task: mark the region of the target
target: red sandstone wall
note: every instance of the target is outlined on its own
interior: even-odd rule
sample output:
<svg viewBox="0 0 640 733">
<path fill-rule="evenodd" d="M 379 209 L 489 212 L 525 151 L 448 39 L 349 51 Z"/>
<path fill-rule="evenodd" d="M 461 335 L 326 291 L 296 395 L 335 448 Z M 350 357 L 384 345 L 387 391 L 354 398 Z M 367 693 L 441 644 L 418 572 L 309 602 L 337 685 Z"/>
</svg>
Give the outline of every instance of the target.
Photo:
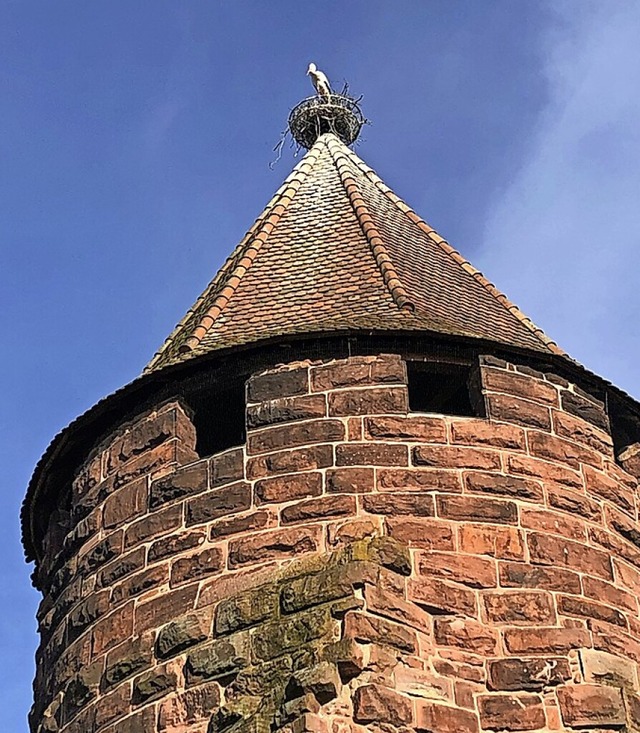
<svg viewBox="0 0 640 733">
<path fill-rule="evenodd" d="M 640 548 L 635 479 L 615 464 L 603 406 L 564 381 L 485 358 L 481 368 L 488 419 L 408 415 L 406 371 L 399 357 L 385 356 L 319 364 L 297 364 L 253 377 L 248 384 L 247 445 L 205 459 L 195 455 L 195 429 L 178 404 L 167 405 L 134 423 L 102 446 L 74 482 L 72 527 L 60 552 L 52 527 L 49 553 L 40 572 L 48 589 L 38 615 L 42 633 L 32 730 L 83 733 L 289 731 L 293 733 L 357 733 L 383 724 L 440 733 L 488 730 L 640 730 L 637 664 L 640 660 Z"/>
</svg>

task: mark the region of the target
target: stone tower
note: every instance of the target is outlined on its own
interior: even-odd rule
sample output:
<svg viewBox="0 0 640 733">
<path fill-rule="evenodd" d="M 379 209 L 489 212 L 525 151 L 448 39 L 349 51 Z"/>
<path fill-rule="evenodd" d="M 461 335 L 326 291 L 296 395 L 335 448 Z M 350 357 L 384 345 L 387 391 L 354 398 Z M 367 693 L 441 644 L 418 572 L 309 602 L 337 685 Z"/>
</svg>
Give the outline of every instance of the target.
<svg viewBox="0 0 640 733">
<path fill-rule="evenodd" d="M 38 616 L 41 638 L 31 722 L 32 733 L 322 733 L 640 730 L 640 616 L 640 532 L 636 486 L 640 468 L 640 404 L 572 360 L 402 201 L 347 146 L 360 126 L 350 99 L 307 99 L 292 117 L 292 134 L 310 148 L 140 378 L 100 402 L 57 436 L 36 468 L 23 508 L 23 535 L 28 560 L 35 560 L 34 583 L 44 593 Z"/>
</svg>

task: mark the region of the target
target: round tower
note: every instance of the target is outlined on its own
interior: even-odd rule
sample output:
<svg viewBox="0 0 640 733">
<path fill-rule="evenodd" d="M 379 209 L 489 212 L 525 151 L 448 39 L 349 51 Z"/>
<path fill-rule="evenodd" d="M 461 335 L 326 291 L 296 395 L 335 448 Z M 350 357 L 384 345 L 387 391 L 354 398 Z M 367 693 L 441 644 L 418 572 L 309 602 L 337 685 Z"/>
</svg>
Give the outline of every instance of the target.
<svg viewBox="0 0 640 733">
<path fill-rule="evenodd" d="M 402 201 L 347 147 L 363 122 L 356 101 L 333 94 L 307 100 L 292 113 L 292 134 L 308 151 L 203 293 L 137 380 L 97 404 L 56 437 L 35 470 L 23 508 L 23 536 L 28 560 L 35 560 L 34 583 L 43 593 L 31 733 L 358 733 L 395 730 L 446 733 L 493 731 L 640 730 L 640 617 L 640 535 L 636 489 L 640 468 L 640 405 L 571 359 Z"/>
</svg>

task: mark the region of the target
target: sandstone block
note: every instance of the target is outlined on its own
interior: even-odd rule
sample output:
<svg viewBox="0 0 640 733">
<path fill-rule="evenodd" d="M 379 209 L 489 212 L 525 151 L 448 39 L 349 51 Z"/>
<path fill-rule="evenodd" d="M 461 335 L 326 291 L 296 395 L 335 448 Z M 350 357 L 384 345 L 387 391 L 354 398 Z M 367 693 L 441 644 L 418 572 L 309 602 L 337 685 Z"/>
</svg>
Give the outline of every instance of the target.
<svg viewBox="0 0 640 733">
<path fill-rule="evenodd" d="M 193 580 L 198 580 L 211 574 L 219 572 L 223 569 L 224 565 L 222 549 L 216 547 L 212 547 L 187 557 L 181 557 L 174 561 L 171 567 L 171 571 L 170 582 L 172 586 L 178 585 Z"/>
<path fill-rule="evenodd" d="M 403 445 L 378 443 L 350 443 L 336 446 L 336 466 L 366 466 L 370 465 L 377 466 L 408 466 L 408 448 Z"/>
<path fill-rule="evenodd" d="M 434 500 L 432 494 L 412 493 L 383 493 L 367 494 L 362 497 L 362 506 L 365 511 L 374 514 L 380 514 L 392 516 L 407 515 L 429 517 L 435 514 Z"/>
<path fill-rule="evenodd" d="M 285 558 L 317 550 L 320 536 L 319 528 L 291 528 L 267 531 L 241 540 L 230 540 L 229 545 L 229 564 L 231 568 L 255 562 Z"/>
<path fill-rule="evenodd" d="M 508 658 L 487 661 L 488 675 L 488 685 L 490 689 L 500 691 L 540 691 L 549 686 L 556 685 L 571 679 L 571 673 L 567 659 L 557 658 Z"/>
<path fill-rule="evenodd" d="M 176 505 L 160 511 L 152 512 L 127 527 L 125 534 L 125 546 L 128 548 L 146 541 L 151 538 L 170 533 L 182 524 L 182 505 Z"/>
<path fill-rule="evenodd" d="M 495 561 L 484 558 L 463 555 L 453 552 L 449 553 L 441 552 L 430 552 L 420 556 L 419 571 L 422 575 L 434 575 L 476 588 L 486 588 L 497 587 L 497 573 Z"/>
<path fill-rule="evenodd" d="M 419 441 L 433 443 L 447 443 L 447 434 L 445 421 L 441 418 L 422 416 L 377 416 L 375 417 L 366 417 L 364 421 L 365 433 L 369 439 L 386 440 Z"/>
<path fill-rule="evenodd" d="M 568 685 L 558 689 L 557 694 L 563 722 L 567 725 L 576 728 L 607 726 L 620 726 L 625 724 L 626 720 L 621 690 L 617 688 L 591 684 L 583 684 L 579 685 Z"/>
<path fill-rule="evenodd" d="M 186 501 L 186 525 L 191 526 L 207 522 L 239 512 L 247 510 L 251 507 L 252 497 L 250 484 L 245 482 L 238 482 L 209 491 L 205 495 Z"/>
<path fill-rule="evenodd" d="M 438 515 L 443 518 L 458 521 L 485 522 L 501 524 L 516 524 L 518 517 L 517 506 L 512 502 L 481 497 L 467 496 L 441 495 L 436 497 L 436 503 Z"/>
<path fill-rule="evenodd" d="M 326 488 L 328 492 L 335 493 L 360 493 L 371 492 L 374 488 L 375 484 L 374 479 L 374 470 L 371 468 L 358 467 L 354 468 L 341 468 L 328 470 L 326 474 Z"/>
<path fill-rule="evenodd" d="M 305 395 L 296 397 L 285 397 L 264 401 L 248 406 L 246 411 L 247 427 L 251 429 L 299 420 L 323 418 L 326 414 L 326 403 L 323 395 Z"/>
<path fill-rule="evenodd" d="M 154 480 L 151 485 L 149 503 L 152 510 L 166 503 L 182 497 L 200 493 L 208 488 L 208 466 L 206 461 L 200 461 L 177 470 L 167 476 Z"/>
<path fill-rule="evenodd" d="M 216 634 L 227 634 L 254 625 L 278 614 L 278 595 L 275 585 L 266 585 L 240 593 L 220 602 L 216 608 L 215 625 Z"/>
<path fill-rule="evenodd" d="M 374 388 L 332 391 L 328 396 L 328 416 L 348 416 L 397 413 L 406 413 L 408 409 L 408 401 L 406 388 L 389 386 L 382 388 Z"/>
<path fill-rule="evenodd" d="M 249 639 L 247 633 L 239 633 L 213 642 L 193 651 L 188 655 L 185 668 L 187 682 L 191 685 L 196 685 L 205 681 L 214 680 L 227 675 L 238 672 L 249 664 Z"/>
<path fill-rule="evenodd" d="M 286 473 L 295 473 L 312 469 L 324 468 L 333 465 L 333 450 L 331 445 L 316 445 L 300 449 L 285 450 L 270 454 L 253 457 L 247 462 L 247 477 L 252 479 L 263 478 L 267 476 Z"/>
<path fill-rule="evenodd" d="M 322 475 L 318 472 L 307 472 L 261 479 L 257 481 L 255 485 L 256 498 L 260 503 L 277 502 L 281 503 L 309 496 L 316 496 L 322 493 Z"/>
<path fill-rule="evenodd" d="M 260 429 L 252 432 L 248 437 L 248 449 L 251 455 L 279 451 L 283 449 L 318 443 L 329 443 L 343 440 L 345 436 L 344 424 L 338 420 L 323 419 L 319 420 L 306 421 L 302 423 Z"/>
<path fill-rule="evenodd" d="M 476 621 L 458 618 L 452 619 L 442 617 L 434 619 L 434 638 L 439 645 L 457 647 L 467 651 L 485 655 L 495 654 L 497 647 L 497 632 L 483 624 Z"/>
<path fill-rule="evenodd" d="M 408 725 L 412 720 L 412 706 L 410 700 L 394 690 L 375 684 L 369 684 L 357 688 L 353 695 L 353 711 L 354 720 L 358 723 L 389 723 L 393 725 L 403 724 Z"/>
<path fill-rule="evenodd" d="M 211 614 L 200 610 L 197 614 L 190 614 L 169 623 L 158 632 L 156 643 L 157 656 L 162 660 L 175 655 L 194 645 L 207 639 L 211 631 Z"/>
<path fill-rule="evenodd" d="M 542 627 L 540 628 L 529 628 L 507 629 L 504 633 L 504 640 L 507 650 L 513 654 L 544 654 L 548 655 L 559 654 L 565 654 L 571 650 L 591 645 L 588 630 L 581 628 L 570 628 Z"/>
<path fill-rule="evenodd" d="M 247 383 L 247 396 L 248 402 L 253 403 L 288 396 L 292 396 L 306 393 L 309 389 L 309 376 L 307 366 L 291 369 L 285 369 L 278 371 L 271 371 L 251 377 Z"/>
<path fill-rule="evenodd" d="M 175 690 L 177 686 L 177 676 L 174 670 L 166 666 L 156 667 L 142 674 L 134 680 L 131 701 L 134 705 L 140 705 L 162 697 Z"/>
<path fill-rule="evenodd" d="M 480 722 L 483 729 L 493 730 L 524 731 L 535 730 L 546 727 L 546 720 L 542 698 L 538 695 L 528 694 L 511 695 L 501 694 L 494 695 L 482 695 L 478 697 L 478 704 L 480 716 Z"/>
<path fill-rule="evenodd" d="M 425 733 L 467 733 L 477 733 L 479 729 L 478 717 L 476 713 L 449 705 L 428 701 L 422 701 L 417 704 L 416 721 L 416 729 Z"/>
<path fill-rule="evenodd" d="M 280 511 L 282 524 L 291 524 L 315 519 L 355 515 L 357 510 L 355 497 L 350 495 L 329 495 L 323 497 L 305 500 L 287 506 Z"/>
<path fill-rule="evenodd" d="M 551 594 L 545 591 L 500 591 L 493 593 L 487 593 L 483 595 L 484 612 L 488 621 L 494 624 L 541 624 L 550 625 L 556 622 L 556 612 Z"/>
<path fill-rule="evenodd" d="M 489 417 L 493 420 L 502 420 L 519 425 L 547 430 L 551 430 L 551 421 L 550 410 L 548 406 L 515 397 L 511 395 L 497 394 L 490 394 L 487 398 L 488 411 Z"/>
<path fill-rule="evenodd" d="M 186 690 L 168 698 L 159 705 L 158 714 L 158 731 L 162 733 L 166 731 L 172 732 L 207 719 L 219 705 L 220 701 L 219 689 L 217 684 L 206 684 L 193 689 Z M 152 730 L 149 728 L 140 728 L 140 731 Z"/>
</svg>

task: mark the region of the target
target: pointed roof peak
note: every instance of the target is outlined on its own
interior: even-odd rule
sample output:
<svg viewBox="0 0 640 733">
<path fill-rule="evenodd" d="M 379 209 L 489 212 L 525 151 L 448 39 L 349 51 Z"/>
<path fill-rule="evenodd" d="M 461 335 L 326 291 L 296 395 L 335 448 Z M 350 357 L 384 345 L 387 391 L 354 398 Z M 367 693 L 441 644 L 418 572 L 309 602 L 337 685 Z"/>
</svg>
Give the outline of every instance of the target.
<svg viewBox="0 0 640 733">
<path fill-rule="evenodd" d="M 147 366 L 147 372 L 228 347 L 303 334 L 342 331 L 421 331 L 488 340 L 531 350 L 557 354 L 565 353 L 392 191 L 333 131 L 320 134 L 302 160 L 298 163 L 200 297 Z"/>
</svg>

